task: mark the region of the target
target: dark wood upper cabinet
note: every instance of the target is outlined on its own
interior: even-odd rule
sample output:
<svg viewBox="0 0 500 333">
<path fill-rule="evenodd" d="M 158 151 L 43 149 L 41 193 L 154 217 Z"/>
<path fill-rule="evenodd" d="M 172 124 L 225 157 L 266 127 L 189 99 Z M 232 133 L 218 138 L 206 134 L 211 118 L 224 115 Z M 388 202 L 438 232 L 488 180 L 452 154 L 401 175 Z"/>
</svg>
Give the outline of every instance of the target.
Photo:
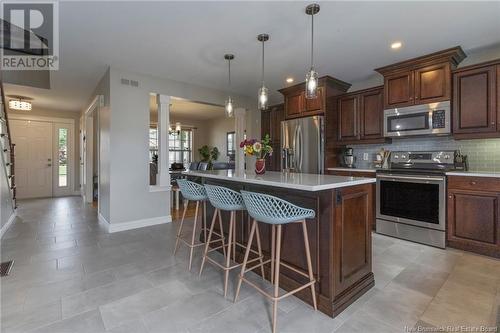
<svg viewBox="0 0 500 333">
<path fill-rule="evenodd" d="M 447 229 L 448 246 L 492 256 L 500 258 L 500 179 L 496 178 L 466 177 L 460 177 L 454 176 L 449 178 L 448 187 L 448 210 Z"/>
<path fill-rule="evenodd" d="M 305 108 L 305 113 L 316 112 L 325 110 L 325 96 L 324 92 L 325 88 L 323 87 L 318 87 L 317 93 L 317 97 L 313 99 L 309 99 L 305 98 L 305 94 L 304 92 Z"/>
<path fill-rule="evenodd" d="M 375 70 L 384 76 L 384 87 L 385 91 L 384 102 L 384 108 L 390 108 L 401 107 L 442 101 L 451 99 L 451 71 L 466 57 L 461 47 L 455 47 L 438 52 L 379 68 Z"/>
<path fill-rule="evenodd" d="M 384 90 L 382 86 L 354 92 L 343 95 L 337 97 L 338 131 L 338 139 L 337 144 L 340 145 L 360 143 L 381 143 L 391 141 L 383 137 L 383 113 L 384 107 L 383 102 Z"/>
<path fill-rule="evenodd" d="M 296 85 L 284 88 L 279 90 L 284 96 L 285 104 L 284 109 L 285 119 L 289 119 L 317 115 L 325 115 L 329 108 L 329 97 L 338 95 L 344 93 L 349 89 L 350 84 L 329 76 L 320 77 L 318 84 L 317 97 L 313 99 L 307 99 L 305 96 L 305 83 L 301 83 Z"/>
<path fill-rule="evenodd" d="M 413 104 L 413 73 L 410 71 L 406 71 L 388 75 L 384 78 L 385 94 L 385 103 L 387 108 L 393 107 L 397 107 L 408 106 Z"/>
<path fill-rule="evenodd" d="M 350 141 L 359 139 L 359 99 L 357 95 L 347 95 L 347 96 L 339 98 L 338 106 L 339 132 L 339 141 Z"/>
<path fill-rule="evenodd" d="M 497 88 L 498 76 L 498 66 L 490 65 L 479 67 L 475 66 L 457 70 L 453 75 L 453 133 L 456 138 L 475 138 L 499 136 L 499 132 L 500 126 L 497 125 L 499 109 L 497 102 L 498 94 Z"/>
<path fill-rule="evenodd" d="M 378 139 L 383 137 L 383 111 L 384 107 L 383 102 L 383 88 L 379 87 L 379 88 L 372 89 L 360 94 L 360 134 L 362 139 Z"/>
<path fill-rule="evenodd" d="M 414 97 L 415 104 L 426 103 L 431 103 L 449 100 L 451 99 L 451 79 L 450 63 L 443 63 L 437 65 L 421 67 L 414 71 L 415 96 Z"/>
<path fill-rule="evenodd" d="M 304 100 L 304 95 L 302 91 L 296 91 L 296 92 L 289 94 L 285 96 L 285 116 L 287 119 L 299 117 L 301 116 L 305 109 Z"/>
</svg>

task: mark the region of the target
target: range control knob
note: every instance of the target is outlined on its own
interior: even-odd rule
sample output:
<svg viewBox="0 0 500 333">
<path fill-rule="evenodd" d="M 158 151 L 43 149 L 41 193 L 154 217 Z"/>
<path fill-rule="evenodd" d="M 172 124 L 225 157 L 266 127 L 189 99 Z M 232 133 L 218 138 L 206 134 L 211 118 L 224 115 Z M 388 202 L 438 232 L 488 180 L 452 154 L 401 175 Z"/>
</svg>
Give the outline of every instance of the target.
<svg viewBox="0 0 500 333">
<path fill-rule="evenodd" d="M 395 154 L 397 155 L 394 155 L 394 159 L 399 159 L 399 155 Z"/>
<path fill-rule="evenodd" d="M 402 159 L 406 159 L 408 157 L 404 154 L 402 155 L 401 156 Z"/>
<path fill-rule="evenodd" d="M 448 160 L 449 158 L 450 160 L 450 155 L 444 155 L 444 159 Z"/>
</svg>

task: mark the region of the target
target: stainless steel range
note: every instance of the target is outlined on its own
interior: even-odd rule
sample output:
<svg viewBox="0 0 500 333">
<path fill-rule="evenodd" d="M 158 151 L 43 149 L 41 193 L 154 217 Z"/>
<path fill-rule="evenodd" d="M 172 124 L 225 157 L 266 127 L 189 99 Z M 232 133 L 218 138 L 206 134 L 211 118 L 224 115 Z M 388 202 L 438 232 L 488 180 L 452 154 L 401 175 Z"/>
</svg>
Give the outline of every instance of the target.
<svg viewBox="0 0 500 333">
<path fill-rule="evenodd" d="M 399 151 L 391 153 L 390 162 L 390 169 L 377 171 L 376 220 L 376 231 L 382 234 L 443 248 L 445 248 L 446 238 L 445 232 L 446 210 L 446 181 L 445 172 L 449 171 L 454 169 L 455 151 L 433 151 L 405 152 Z"/>
</svg>

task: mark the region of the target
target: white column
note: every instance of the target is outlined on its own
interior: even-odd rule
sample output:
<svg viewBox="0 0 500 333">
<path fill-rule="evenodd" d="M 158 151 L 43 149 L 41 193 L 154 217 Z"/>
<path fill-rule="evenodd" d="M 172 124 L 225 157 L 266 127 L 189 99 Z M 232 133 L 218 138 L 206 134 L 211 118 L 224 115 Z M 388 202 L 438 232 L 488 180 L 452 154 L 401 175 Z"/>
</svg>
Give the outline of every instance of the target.
<svg viewBox="0 0 500 333">
<path fill-rule="evenodd" d="M 235 170 L 242 173 L 244 172 L 245 164 L 244 154 L 243 150 L 239 148 L 240 142 L 244 140 L 244 135 L 246 127 L 246 109 L 242 108 L 236 108 L 234 113 L 235 123 L 235 141 L 236 145 L 235 162 Z"/>
<path fill-rule="evenodd" d="M 170 186 L 169 164 L 168 143 L 169 114 L 170 96 L 162 95 L 158 95 L 158 148 L 159 146 L 158 155 L 158 163 L 157 186 Z"/>
</svg>

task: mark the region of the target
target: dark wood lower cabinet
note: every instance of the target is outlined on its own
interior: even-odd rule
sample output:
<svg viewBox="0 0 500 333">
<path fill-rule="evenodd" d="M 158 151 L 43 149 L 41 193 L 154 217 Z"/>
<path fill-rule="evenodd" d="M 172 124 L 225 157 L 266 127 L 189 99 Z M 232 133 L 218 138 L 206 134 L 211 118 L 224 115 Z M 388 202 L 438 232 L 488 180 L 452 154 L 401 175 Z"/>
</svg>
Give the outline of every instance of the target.
<svg viewBox="0 0 500 333">
<path fill-rule="evenodd" d="M 500 180 L 486 178 L 462 177 L 450 177 L 448 189 L 448 246 L 500 258 Z"/>
<path fill-rule="evenodd" d="M 224 186 L 238 190 L 244 189 L 274 195 L 301 206 L 313 209 L 317 212 L 316 218 L 307 220 L 307 225 L 314 275 L 317 281 L 316 290 L 319 310 L 332 317 L 336 316 L 374 285 L 374 276 L 372 272 L 371 227 L 374 220 L 372 195 L 374 184 L 361 185 L 317 192 L 300 191 L 274 187 L 245 184 L 209 179 L 205 179 L 206 183 Z M 283 228 L 281 256 L 284 263 L 306 272 L 307 266 L 301 226 L 297 224 L 287 224 Z M 305 277 L 285 267 L 280 268 L 280 287 L 286 290 L 291 290 L 305 283 Z M 249 234 L 249 221 L 246 212 L 239 212 L 237 216 L 237 240 L 246 245 Z M 270 226 L 259 222 L 259 228 L 264 256 L 270 258 L 271 235 Z M 312 305 L 310 289 L 305 289 L 294 295 Z M 228 213 L 223 213 L 223 232 L 227 233 Z M 207 223 L 211 221 L 214 209 L 207 204 Z M 244 254 L 243 249 L 237 249 L 237 261 L 241 262 Z M 266 279 L 271 278 L 268 264 L 265 269 Z"/>
</svg>

